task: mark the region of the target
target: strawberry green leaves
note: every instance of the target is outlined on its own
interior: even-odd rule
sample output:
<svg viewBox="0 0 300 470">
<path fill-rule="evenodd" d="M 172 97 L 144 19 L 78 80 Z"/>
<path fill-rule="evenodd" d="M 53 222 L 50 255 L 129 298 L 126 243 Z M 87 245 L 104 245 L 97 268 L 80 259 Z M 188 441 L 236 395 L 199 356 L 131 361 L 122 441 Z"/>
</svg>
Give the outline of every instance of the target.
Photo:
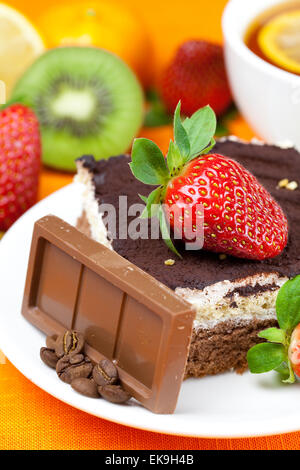
<svg viewBox="0 0 300 470">
<path fill-rule="evenodd" d="M 197 111 L 194 115 L 189 118 L 186 118 L 182 123 L 180 115 L 181 103 L 179 102 L 175 111 L 174 120 L 174 130 L 175 142 L 180 151 L 185 163 L 187 163 L 200 155 L 208 152 L 215 144 L 214 137 L 217 125 L 216 115 L 210 106 L 207 106 Z"/>
<path fill-rule="evenodd" d="M 190 156 L 191 147 L 189 138 L 187 133 L 182 123 L 180 115 L 181 103 L 179 102 L 176 108 L 174 116 L 174 132 L 175 142 L 181 153 L 181 154 L 185 160 L 186 159 Z"/>
<path fill-rule="evenodd" d="M 300 275 L 285 283 L 281 288 L 277 296 L 276 307 L 277 317 L 280 328 L 270 328 L 259 333 L 258 336 L 263 339 L 265 339 L 269 342 L 256 345 L 248 351 L 247 357 L 249 368 L 252 373 L 258 374 L 275 370 L 280 374 L 283 382 L 288 383 L 295 383 L 295 377 L 289 357 L 289 349 L 292 332 L 296 328 L 300 321 Z"/>
<path fill-rule="evenodd" d="M 176 174 L 176 170 L 184 165 L 184 159 L 179 149 L 176 144 L 172 141 L 170 141 L 169 149 L 168 151 L 167 158 L 167 162 L 169 170 L 171 174 L 172 175 Z"/>
<path fill-rule="evenodd" d="M 269 328 L 259 333 L 258 336 L 259 337 L 273 343 L 285 344 L 286 335 L 285 334 L 283 330 L 276 328 Z"/>
<path fill-rule="evenodd" d="M 214 147 L 215 143 L 214 137 L 216 130 L 217 123 L 215 113 L 209 105 L 197 111 L 191 118 L 186 118 L 182 123 L 180 113 L 181 103 L 179 102 L 176 109 L 174 117 L 174 128 L 175 144 L 171 141 L 167 157 L 168 159 L 168 165 L 170 172 L 174 174 L 174 171 L 194 159 L 198 156 L 209 152 Z"/>
<path fill-rule="evenodd" d="M 255 346 L 249 350 L 247 357 L 249 368 L 251 372 L 257 374 L 261 373 L 268 372 L 280 366 L 286 359 L 286 355 L 284 346 L 279 344 L 266 343 L 262 343 Z"/>
<path fill-rule="evenodd" d="M 286 330 L 290 330 L 296 327 L 300 322 L 300 275 L 289 281 L 280 289 L 280 291 L 277 298 L 276 305 L 277 316 L 279 325 L 282 329 Z"/>
<path fill-rule="evenodd" d="M 193 159 L 199 155 L 208 151 L 216 144 L 213 138 L 215 134 L 217 125 L 216 117 L 214 112 L 210 106 L 207 106 L 197 111 L 191 118 L 188 118 L 184 121 L 183 126 L 187 133 L 190 144 L 190 152 L 187 162 Z"/>
<path fill-rule="evenodd" d="M 149 218 L 153 217 L 157 215 L 159 211 L 161 199 L 162 187 L 159 187 L 153 191 L 147 198 L 143 196 L 140 196 L 142 200 L 146 203 L 146 206 L 143 212 L 140 217 L 143 218 Z"/>
<path fill-rule="evenodd" d="M 275 328 L 271 328 L 262 332 L 258 336 L 261 338 L 267 339 L 269 342 L 256 345 L 249 350 L 247 355 L 247 359 L 250 371 L 254 374 L 260 374 L 274 370 L 280 373 L 282 381 L 285 383 L 295 383 L 295 378 L 290 361 L 288 357 L 288 351 L 289 339 L 283 330 L 279 330 Z"/>
<path fill-rule="evenodd" d="M 209 152 L 215 144 L 214 137 L 216 129 L 216 117 L 213 110 L 208 106 L 199 110 L 192 116 L 182 121 L 180 115 L 181 103 L 179 102 L 175 111 L 174 118 L 174 142 L 171 140 L 166 159 L 157 145 L 153 142 L 144 138 L 135 139 L 132 150 L 132 160 L 130 167 L 133 174 L 138 180 L 148 185 L 160 186 L 150 194 L 148 198 L 140 196 L 147 206 L 140 217 L 144 218 L 158 216 L 160 223 L 160 228 L 162 237 L 169 249 L 180 256 L 173 244 L 171 240 L 169 229 L 163 209 L 161 205 L 164 201 L 164 196 L 167 187 L 172 178 L 178 175 L 183 171 L 186 164 L 198 156 Z"/>
<path fill-rule="evenodd" d="M 144 138 L 139 138 L 134 141 L 132 152 L 132 161 L 130 164 L 131 171 L 137 179 L 146 184 L 155 185 L 165 184 L 169 178 L 169 174 L 163 154 L 157 145 L 153 142 Z"/>
<path fill-rule="evenodd" d="M 179 101 L 174 116 L 174 134 L 175 142 L 171 141 L 167 157 L 168 169 L 164 156 L 158 146 L 153 142 L 144 138 L 135 139 L 132 150 L 132 161 L 130 165 L 132 172 L 137 179 L 149 185 L 162 185 L 166 186 L 172 176 L 181 170 L 182 166 L 198 156 L 211 150 L 215 143 L 214 136 L 216 129 L 216 117 L 213 110 L 208 106 L 197 111 L 191 118 L 186 118 L 182 123 L 180 115 L 181 105 Z"/>
<path fill-rule="evenodd" d="M 160 206 L 159 212 L 159 216 L 160 226 L 162 237 L 164 241 L 170 250 L 176 254 L 179 258 L 183 258 L 182 257 L 175 247 L 170 237 L 170 233 L 168 224 L 167 223 L 164 211 L 162 206 Z"/>
</svg>

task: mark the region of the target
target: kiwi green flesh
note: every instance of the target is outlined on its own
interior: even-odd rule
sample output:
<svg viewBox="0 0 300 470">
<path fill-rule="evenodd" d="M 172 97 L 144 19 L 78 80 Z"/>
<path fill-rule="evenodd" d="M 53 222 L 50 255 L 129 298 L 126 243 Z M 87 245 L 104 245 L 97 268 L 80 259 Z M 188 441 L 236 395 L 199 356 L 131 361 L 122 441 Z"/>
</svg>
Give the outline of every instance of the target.
<svg viewBox="0 0 300 470">
<path fill-rule="evenodd" d="M 44 163 L 52 167 L 71 171 L 75 170 L 75 159 L 85 153 L 94 155 L 96 159 L 104 159 L 125 152 L 129 147 L 143 121 L 143 95 L 140 85 L 131 70 L 116 56 L 104 50 L 95 48 L 67 47 L 54 49 L 47 52 L 36 61 L 19 81 L 13 91 L 12 99 L 20 100 L 33 108 L 39 120 L 42 134 L 43 158 Z"/>
</svg>

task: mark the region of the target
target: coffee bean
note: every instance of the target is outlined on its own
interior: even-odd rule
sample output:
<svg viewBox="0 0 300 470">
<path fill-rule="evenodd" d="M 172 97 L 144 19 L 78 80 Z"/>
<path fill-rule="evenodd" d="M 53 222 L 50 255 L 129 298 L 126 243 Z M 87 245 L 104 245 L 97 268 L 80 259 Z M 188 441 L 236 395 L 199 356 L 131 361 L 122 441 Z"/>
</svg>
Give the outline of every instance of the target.
<svg viewBox="0 0 300 470">
<path fill-rule="evenodd" d="M 79 363 L 77 358 L 75 365 L 70 362 L 73 359 L 72 356 L 65 356 L 60 359 L 57 363 L 56 367 L 56 371 L 60 379 L 66 383 L 71 384 L 74 379 L 81 378 L 88 378 L 92 372 L 93 366 L 90 360 L 81 355 L 82 359 Z"/>
<path fill-rule="evenodd" d="M 131 397 L 129 393 L 122 388 L 122 386 L 118 385 L 107 385 L 105 386 L 98 386 L 98 391 L 101 396 L 106 400 L 113 403 L 119 404 L 127 402 Z"/>
<path fill-rule="evenodd" d="M 41 348 L 40 352 L 40 356 L 43 362 L 49 367 L 55 369 L 58 361 L 58 357 L 56 355 L 54 350 L 47 348 Z"/>
<path fill-rule="evenodd" d="M 79 393 L 87 397 L 94 398 L 100 398 L 95 381 L 93 379 L 83 378 L 76 378 L 78 379 L 74 379 L 71 383 L 72 388 Z"/>
<path fill-rule="evenodd" d="M 110 361 L 106 359 L 103 359 L 99 364 L 94 367 L 93 372 L 93 377 L 96 383 L 100 386 L 113 385 L 117 383 L 118 379 L 118 372 L 116 366 Z"/>
<path fill-rule="evenodd" d="M 56 345 L 57 335 L 51 335 L 53 336 L 48 336 L 46 339 L 46 344 L 47 348 L 54 350 L 55 350 Z"/>
<path fill-rule="evenodd" d="M 85 343 L 83 335 L 75 331 L 70 331 L 65 332 L 64 334 L 58 336 L 56 340 L 55 349 L 56 355 L 60 358 L 66 355 L 76 355 L 82 352 Z"/>
<path fill-rule="evenodd" d="M 80 363 L 84 361 L 85 357 L 83 354 L 76 354 L 78 355 L 70 356 L 69 357 L 69 361 L 71 365 L 79 364 Z"/>
</svg>

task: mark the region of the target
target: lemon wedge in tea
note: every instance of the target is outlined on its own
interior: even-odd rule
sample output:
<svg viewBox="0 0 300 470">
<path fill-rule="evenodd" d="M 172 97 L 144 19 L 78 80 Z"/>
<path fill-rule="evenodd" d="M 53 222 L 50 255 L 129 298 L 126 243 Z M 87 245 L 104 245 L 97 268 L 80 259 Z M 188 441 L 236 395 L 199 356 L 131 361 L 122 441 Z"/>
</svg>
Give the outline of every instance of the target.
<svg viewBox="0 0 300 470">
<path fill-rule="evenodd" d="M 258 42 L 261 49 L 265 56 L 275 64 L 284 69 L 293 73 L 300 74 L 300 9 L 287 13 L 281 14 L 269 21 L 261 30 L 258 37 Z"/>
</svg>

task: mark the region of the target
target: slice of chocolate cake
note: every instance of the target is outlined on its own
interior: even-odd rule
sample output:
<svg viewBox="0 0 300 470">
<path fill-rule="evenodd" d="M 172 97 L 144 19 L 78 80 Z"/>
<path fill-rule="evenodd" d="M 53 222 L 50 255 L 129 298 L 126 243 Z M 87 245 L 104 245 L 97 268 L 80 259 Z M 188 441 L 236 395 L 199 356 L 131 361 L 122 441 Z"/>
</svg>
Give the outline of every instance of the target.
<svg viewBox="0 0 300 470">
<path fill-rule="evenodd" d="M 262 261 L 254 261 L 215 254 L 204 250 L 196 251 L 186 251 L 182 259 L 177 258 L 172 266 L 164 261 L 174 257 L 161 239 L 137 239 L 125 238 L 119 234 L 127 233 L 128 224 L 137 216 L 130 216 L 119 222 L 119 196 L 128 196 L 127 207 L 140 202 L 139 194 L 147 195 L 148 188 L 134 178 L 129 167 L 130 157 L 126 156 L 113 157 L 107 161 L 95 162 L 92 157 L 83 157 L 77 162 L 78 168 L 77 181 L 84 183 L 83 214 L 78 223 L 78 227 L 97 241 L 105 244 L 173 290 L 196 308 L 196 317 L 190 351 L 185 375 L 198 377 L 223 372 L 232 368 L 241 373 L 247 369 L 246 352 L 258 341 L 257 334 L 260 330 L 276 325 L 275 302 L 278 290 L 288 279 L 300 273 L 300 234 L 298 230 L 300 219 L 300 190 L 293 185 L 287 187 L 279 187 L 279 183 L 283 178 L 292 181 L 300 180 L 300 155 L 296 150 L 252 143 L 247 144 L 229 139 L 218 143 L 214 148 L 214 153 L 223 154 L 236 160 L 256 176 L 259 181 L 281 205 L 288 219 L 289 225 L 289 242 L 281 255 L 275 258 Z M 110 241 L 106 226 L 99 208 L 99 204 L 112 204 L 117 212 L 116 238 Z"/>
</svg>

